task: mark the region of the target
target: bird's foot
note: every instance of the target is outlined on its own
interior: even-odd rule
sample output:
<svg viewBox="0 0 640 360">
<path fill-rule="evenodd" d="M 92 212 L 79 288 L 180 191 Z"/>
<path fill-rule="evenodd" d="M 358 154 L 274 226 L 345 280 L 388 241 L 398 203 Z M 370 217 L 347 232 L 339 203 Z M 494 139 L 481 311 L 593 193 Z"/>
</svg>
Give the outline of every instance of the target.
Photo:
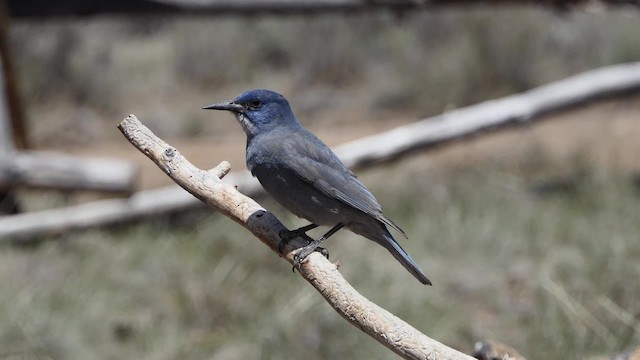
<svg viewBox="0 0 640 360">
<path fill-rule="evenodd" d="M 305 246 L 299 249 L 297 253 L 294 255 L 293 268 L 294 272 L 296 268 L 298 268 L 308 255 L 315 251 L 320 251 L 328 260 L 328 252 L 325 248 L 320 248 L 319 245 L 321 244 L 328 238 L 344 226 L 344 223 L 339 223 L 331 229 L 320 238 L 316 240 L 311 241 Z M 305 232 L 317 226 L 312 224 L 305 227 L 296 230 Z M 303 235 L 308 238 L 307 234 Z"/>
<path fill-rule="evenodd" d="M 325 248 L 320 247 L 315 244 L 318 241 L 313 241 L 313 243 L 301 248 L 294 256 L 293 266 L 292 270 L 294 273 L 296 269 L 299 268 L 303 261 L 312 253 L 316 251 L 319 252 L 329 260 L 329 251 Z"/>
</svg>

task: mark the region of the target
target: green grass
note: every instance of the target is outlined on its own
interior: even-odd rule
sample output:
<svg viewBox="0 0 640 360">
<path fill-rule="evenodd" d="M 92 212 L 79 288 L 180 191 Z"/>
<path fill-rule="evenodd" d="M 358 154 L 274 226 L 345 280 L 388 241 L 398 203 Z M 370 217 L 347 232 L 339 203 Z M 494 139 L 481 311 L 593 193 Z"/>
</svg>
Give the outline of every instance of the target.
<svg viewBox="0 0 640 360">
<path fill-rule="evenodd" d="M 531 195 L 528 182 L 498 169 L 484 171 L 466 170 L 445 175 L 429 175 L 414 169 L 415 160 L 361 173 L 385 207 L 386 213 L 404 227 L 411 239 L 401 242 L 434 282 L 434 287 L 422 287 L 380 246 L 347 232 L 341 232 L 328 242 L 332 260 L 340 260 L 342 274 L 366 296 L 434 338 L 468 352 L 475 341 L 490 337 L 512 345 L 531 359 L 554 358 L 578 359 L 590 355 L 615 352 L 640 342 L 640 282 L 636 281 L 640 270 L 640 205 L 637 191 L 623 175 L 589 173 L 580 179 L 575 192 L 543 197 Z M 216 214 L 197 213 L 115 229 L 74 234 L 30 248 L 3 248 L 0 254 L 0 356 L 12 359 L 192 359 L 261 358 L 269 359 L 394 358 L 393 354 L 348 324 L 327 305 L 317 293 L 277 257 L 236 224 Z M 259 199 L 291 226 L 299 223 L 267 199 Z"/>
</svg>

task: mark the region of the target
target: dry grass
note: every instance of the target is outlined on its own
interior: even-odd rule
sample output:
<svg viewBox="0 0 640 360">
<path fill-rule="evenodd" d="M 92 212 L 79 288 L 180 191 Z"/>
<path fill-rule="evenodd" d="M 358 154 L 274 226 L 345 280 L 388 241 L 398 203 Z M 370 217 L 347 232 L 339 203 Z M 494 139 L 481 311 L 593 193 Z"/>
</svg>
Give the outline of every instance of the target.
<svg viewBox="0 0 640 360">
<path fill-rule="evenodd" d="M 588 355 L 617 351 L 640 341 L 637 300 L 640 288 L 634 279 L 638 272 L 640 211 L 637 191 L 623 175 L 590 173 L 580 179 L 574 192 L 545 197 L 531 195 L 527 179 L 515 180 L 507 169 L 469 170 L 446 176 L 421 171 L 406 179 L 405 170 L 415 165 L 415 159 L 363 173 L 362 179 L 372 187 L 387 211 L 411 236 L 403 245 L 434 280 L 434 287 L 421 286 L 379 246 L 345 231 L 328 243 L 333 260 L 340 261 L 343 273 L 362 293 L 433 337 L 468 352 L 476 339 L 494 338 L 511 344 L 531 358 L 581 358 Z M 389 358 L 393 355 L 340 319 L 289 267 L 234 223 L 214 214 L 191 213 L 168 221 L 161 220 L 110 231 L 92 231 L 61 238 L 32 249 L 5 248 L 1 254 L 0 280 L 5 285 L 0 293 L 0 307 L 5 318 L 0 329 L 0 343 L 5 353 L 17 353 L 19 358 L 80 358 L 84 359 L 133 358 L 171 359 L 252 358 Z M 291 224 L 298 223 L 266 198 L 261 200 Z"/>
</svg>

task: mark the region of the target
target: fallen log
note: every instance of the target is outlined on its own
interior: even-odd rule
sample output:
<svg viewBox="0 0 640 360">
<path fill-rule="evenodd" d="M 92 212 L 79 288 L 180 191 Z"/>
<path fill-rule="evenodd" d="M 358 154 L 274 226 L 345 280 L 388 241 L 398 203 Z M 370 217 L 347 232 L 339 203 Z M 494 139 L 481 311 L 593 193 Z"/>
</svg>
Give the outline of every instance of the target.
<svg viewBox="0 0 640 360">
<path fill-rule="evenodd" d="M 521 93 L 454 110 L 376 135 L 347 143 L 336 149 L 343 161 L 350 166 L 363 166 L 396 158 L 414 150 L 428 148 L 463 139 L 491 130 L 496 130 L 529 123 L 551 113 L 568 109 L 601 98 L 640 91 L 640 62 L 609 66 L 589 71 Z"/>
<path fill-rule="evenodd" d="M 38 236 L 52 236 L 71 231 L 132 221 L 146 217 L 179 212 L 204 206 L 200 201 L 175 185 L 155 189 L 140 191 L 128 198 L 102 200 L 61 208 L 44 210 L 7 216 L 0 216 L 0 240 L 11 240 L 12 242 L 28 240 Z M 225 182 L 236 185 L 247 193 L 256 194 L 261 188 L 259 183 L 245 173 L 237 173 L 226 176 Z"/>
<path fill-rule="evenodd" d="M 36 236 L 46 236 L 57 235 L 72 230 L 135 220 L 140 217 L 153 213 L 160 215 L 164 213 L 179 211 L 200 205 L 196 199 L 177 186 L 173 186 L 139 192 L 127 199 L 113 199 L 96 201 L 68 207 L 0 217 L 0 238 L 6 238 L 10 236 L 13 241 Z"/>
<path fill-rule="evenodd" d="M 85 190 L 129 194 L 134 191 L 138 174 L 138 169 L 134 164 L 120 160 L 93 158 L 83 158 L 51 152 L 31 151 L 18 151 L 0 153 L 0 189 L 23 187 L 41 188 L 63 190 Z"/>
</svg>

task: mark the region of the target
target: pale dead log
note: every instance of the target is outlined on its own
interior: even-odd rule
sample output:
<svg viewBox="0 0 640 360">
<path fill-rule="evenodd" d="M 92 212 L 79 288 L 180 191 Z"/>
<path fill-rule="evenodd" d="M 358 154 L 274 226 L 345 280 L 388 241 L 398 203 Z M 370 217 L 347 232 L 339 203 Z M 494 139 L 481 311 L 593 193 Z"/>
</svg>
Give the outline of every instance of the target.
<svg viewBox="0 0 640 360">
<path fill-rule="evenodd" d="M 640 63 L 630 63 L 596 69 L 515 95 L 470 106 L 393 129 L 383 133 L 350 142 L 334 148 L 336 152 L 349 167 L 362 167 L 403 156 L 415 150 L 441 145 L 489 131 L 520 124 L 529 124 L 546 114 L 565 109 L 599 98 L 629 93 L 640 89 Z M 104 225 L 141 217 L 158 215 L 157 209 L 169 212 L 181 211 L 197 205 L 197 201 L 184 199 L 184 194 L 167 187 L 165 197 L 156 197 L 155 190 L 143 191 L 135 195 L 136 201 L 149 205 L 144 207 L 132 206 L 125 200 L 100 201 L 90 205 L 80 205 L 62 209 L 47 210 L 26 214 L 0 217 L 0 238 L 23 238 L 32 236 L 45 235 L 50 232 L 41 220 L 45 218 L 49 226 L 59 232 L 69 229 L 80 229 Z M 243 193 L 253 195 L 263 190 L 246 170 L 225 177 L 225 182 L 236 184 Z M 90 206 L 93 210 L 90 222 L 84 219 L 86 206 Z M 115 214 L 115 209 L 121 209 L 123 213 Z M 170 208 L 171 203 L 177 204 L 174 208 Z M 175 196 L 175 200 L 166 197 Z M 103 205 L 106 209 L 100 210 Z"/>
<path fill-rule="evenodd" d="M 131 221 L 154 214 L 168 213 L 188 209 L 192 209 L 200 205 L 199 201 L 176 186 L 167 187 L 139 192 L 127 199 L 112 199 L 96 201 L 78 205 L 61 208 L 7 216 L 0 216 L 0 239 L 15 241 L 29 240 L 36 236 L 42 236 L 57 235 L 68 231 Z"/>
<path fill-rule="evenodd" d="M 154 135 L 150 130 L 140 123 L 134 115 L 130 115 L 117 126 L 130 142 L 159 166 L 176 183 L 194 196 L 244 227 L 271 249 L 279 255 L 280 233 L 286 229 L 274 215 L 267 211 L 252 199 L 239 192 L 234 186 L 225 183 L 219 179 L 229 171 L 231 165 L 225 161 L 213 169 L 208 171 L 196 168 L 173 147 Z M 313 253 L 300 265 L 299 272 L 309 283 L 315 287 L 335 310 L 353 325 L 360 329 L 397 354 L 407 359 L 473 359 L 468 356 L 444 345 L 428 337 L 397 317 L 360 295 L 341 275 L 334 264 L 318 253 Z M 296 249 L 306 244 L 301 238 L 285 246 L 284 252 L 286 260 L 292 263 Z"/>
<path fill-rule="evenodd" d="M 129 194 L 134 191 L 138 174 L 138 168 L 133 164 L 122 160 L 95 158 L 83 158 L 53 152 L 31 151 L 0 153 L 0 189 L 22 186 L 63 190 L 88 190 Z"/>
<path fill-rule="evenodd" d="M 14 149 L 26 147 L 26 136 L 23 116 L 16 88 L 16 79 L 11 80 L 12 72 L 7 60 L 11 58 L 8 53 L 8 40 L 2 38 L 7 24 L 1 24 L 0 39 L 0 48 L 2 55 L 0 59 L 0 70 L 0 192 L 5 192 L 13 188 L 21 186 L 58 189 L 65 190 L 88 190 L 123 193 L 129 194 L 134 191 L 138 171 L 134 165 L 120 160 L 98 159 L 84 159 L 61 154 L 46 152 L 24 151 L 18 152 Z M 0 5 L 0 19 L 4 17 L 2 3 Z"/>
<path fill-rule="evenodd" d="M 0 240 L 11 241 L 30 241 L 33 237 L 55 235 L 70 231 L 110 225 L 155 216 L 185 211 L 202 206 L 201 202 L 176 185 L 172 185 L 155 189 L 140 191 L 126 199 L 113 199 L 93 201 L 89 203 L 12 215 L 0 216 Z M 224 180 L 228 184 L 236 185 L 246 193 L 257 194 L 261 189 L 260 184 L 253 178 L 242 172 L 227 175 Z"/>
<path fill-rule="evenodd" d="M 598 98 L 640 91 L 640 62 L 609 66 L 589 71 L 521 93 L 451 111 L 376 135 L 353 141 L 336 148 L 336 152 L 348 166 L 364 166 L 398 157 L 417 149 L 421 149 L 459 140 L 490 130 L 496 130 L 515 125 L 528 124 L 544 115 L 576 106 Z"/>
</svg>

